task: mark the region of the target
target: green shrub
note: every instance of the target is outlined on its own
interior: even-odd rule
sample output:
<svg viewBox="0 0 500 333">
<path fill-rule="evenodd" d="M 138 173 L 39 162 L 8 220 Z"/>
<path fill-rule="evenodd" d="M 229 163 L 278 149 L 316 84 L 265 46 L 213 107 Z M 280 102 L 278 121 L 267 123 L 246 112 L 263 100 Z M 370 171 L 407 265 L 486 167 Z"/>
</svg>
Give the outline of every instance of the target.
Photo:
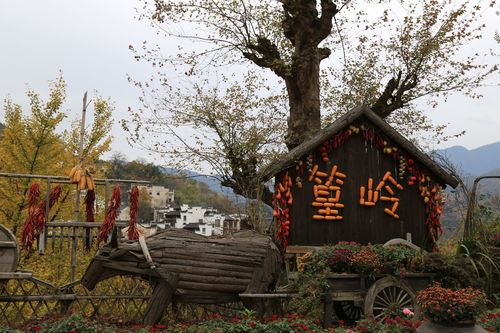
<svg viewBox="0 0 500 333">
<path fill-rule="evenodd" d="M 31 324 L 25 329 L 29 332 L 50 333 L 94 333 L 98 332 L 98 325 L 85 318 L 78 314 L 77 314 L 55 321 L 46 320 L 40 323 Z"/>
</svg>

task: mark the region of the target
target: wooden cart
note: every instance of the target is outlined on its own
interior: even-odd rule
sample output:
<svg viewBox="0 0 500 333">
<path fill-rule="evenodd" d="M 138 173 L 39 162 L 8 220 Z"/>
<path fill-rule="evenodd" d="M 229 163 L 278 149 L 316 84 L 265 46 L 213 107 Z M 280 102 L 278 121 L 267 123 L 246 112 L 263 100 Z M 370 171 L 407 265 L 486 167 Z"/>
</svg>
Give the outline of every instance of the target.
<svg viewBox="0 0 500 333">
<path fill-rule="evenodd" d="M 328 328 L 332 323 L 333 315 L 347 323 L 352 323 L 364 317 L 382 321 L 387 314 L 400 312 L 403 308 L 407 308 L 413 312 L 415 319 L 420 319 L 421 315 L 416 300 L 417 292 L 426 288 L 436 279 L 436 273 L 407 273 L 403 276 L 399 277 L 386 274 L 376 274 L 371 279 L 358 274 L 338 273 L 332 273 L 327 276 L 329 284 L 329 290 L 322 295 L 322 299 L 324 306 L 324 326 Z M 297 278 L 297 263 L 304 254 L 322 249 L 321 247 L 305 246 L 289 246 L 286 251 L 285 260 L 287 275 L 289 283 Z M 386 242 L 384 246 L 404 245 L 420 251 L 419 247 L 403 239 L 396 238 Z"/>
<path fill-rule="evenodd" d="M 360 319 L 362 316 L 380 321 L 392 313 L 400 312 L 402 309 L 407 308 L 413 312 L 416 319 L 421 317 L 420 310 L 416 301 L 416 293 L 425 288 L 434 281 L 435 274 L 429 273 L 408 273 L 403 277 L 398 277 L 382 274 L 375 275 L 375 277 L 371 279 L 364 277 L 359 274 L 331 274 L 327 277 L 329 284 L 329 289 L 327 293 L 323 294 L 324 310 L 324 322 L 325 326 L 331 325 L 334 312 L 338 318 L 347 322 L 353 322 Z"/>
</svg>

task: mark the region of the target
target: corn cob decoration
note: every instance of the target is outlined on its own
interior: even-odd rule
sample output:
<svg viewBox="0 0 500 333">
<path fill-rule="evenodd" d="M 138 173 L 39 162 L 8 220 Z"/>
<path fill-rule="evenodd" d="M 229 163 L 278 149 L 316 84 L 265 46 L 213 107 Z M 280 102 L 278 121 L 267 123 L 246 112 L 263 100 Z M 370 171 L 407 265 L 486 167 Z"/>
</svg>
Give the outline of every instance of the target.
<svg viewBox="0 0 500 333">
<path fill-rule="evenodd" d="M 86 189 L 91 190 L 91 191 L 95 190 L 95 184 L 90 171 L 89 168 L 82 167 L 81 165 L 77 165 L 70 170 L 69 176 L 71 183 L 77 184 L 77 187 L 79 191 Z"/>
</svg>

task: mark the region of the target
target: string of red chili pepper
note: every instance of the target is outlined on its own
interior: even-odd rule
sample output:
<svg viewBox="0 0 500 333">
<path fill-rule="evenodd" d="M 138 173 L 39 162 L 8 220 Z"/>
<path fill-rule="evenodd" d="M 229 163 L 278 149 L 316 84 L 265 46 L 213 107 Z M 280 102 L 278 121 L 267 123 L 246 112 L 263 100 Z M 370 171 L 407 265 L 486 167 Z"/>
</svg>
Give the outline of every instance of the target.
<svg viewBox="0 0 500 333">
<path fill-rule="evenodd" d="M 85 204 L 86 219 L 84 219 L 88 222 L 95 222 L 95 192 L 96 191 L 88 189 L 84 200 Z M 85 228 L 85 242 L 84 247 L 86 251 L 90 251 L 91 247 L 90 228 Z"/>
<path fill-rule="evenodd" d="M 137 186 L 133 186 L 130 191 L 130 218 L 128 228 L 128 239 L 131 240 L 137 240 L 139 237 L 139 231 L 137 227 L 137 220 L 139 205 L 139 191 Z"/>
<path fill-rule="evenodd" d="M 118 211 L 121 201 L 120 188 L 118 185 L 114 188 L 111 199 L 109 203 L 103 223 L 100 228 L 98 238 L 99 242 L 107 240 L 107 237 L 109 233 L 114 227 Z"/>
<path fill-rule="evenodd" d="M 33 183 L 28 192 L 28 200 L 29 208 L 27 217 L 21 231 L 20 241 L 23 247 L 30 249 L 35 240 L 44 230 L 47 219 L 46 212 L 46 200 L 40 201 L 40 188 L 37 183 Z M 56 203 L 61 193 L 61 187 L 56 185 L 52 190 L 49 196 L 49 211 Z"/>
<path fill-rule="evenodd" d="M 40 189 L 38 183 L 33 183 L 30 187 L 28 191 L 28 213 L 22 228 L 20 236 L 20 243 L 24 248 L 31 249 L 33 243 L 35 238 L 35 224 L 34 220 L 36 215 L 37 208 L 37 204 L 39 200 L 40 194 Z"/>
<path fill-rule="evenodd" d="M 36 211 L 34 221 L 33 219 L 34 225 L 34 237 L 38 237 L 44 230 L 47 219 L 46 212 L 46 201 L 44 200 L 39 203 Z M 61 192 L 61 188 L 58 184 L 52 190 L 49 196 L 49 205 L 48 210 L 50 211 L 55 204 L 58 200 L 60 196 Z"/>
<path fill-rule="evenodd" d="M 93 190 L 87 190 L 87 192 L 84 200 L 86 209 L 86 221 L 89 222 L 95 222 L 95 216 L 94 218 L 95 211 L 95 207 L 94 209 L 95 203 L 95 191 Z"/>
<path fill-rule="evenodd" d="M 331 140 L 330 138 L 330 144 L 331 150 L 335 149 L 343 144 L 347 139 L 350 135 L 349 131 L 347 129 L 339 134 L 335 135 Z"/>
</svg>

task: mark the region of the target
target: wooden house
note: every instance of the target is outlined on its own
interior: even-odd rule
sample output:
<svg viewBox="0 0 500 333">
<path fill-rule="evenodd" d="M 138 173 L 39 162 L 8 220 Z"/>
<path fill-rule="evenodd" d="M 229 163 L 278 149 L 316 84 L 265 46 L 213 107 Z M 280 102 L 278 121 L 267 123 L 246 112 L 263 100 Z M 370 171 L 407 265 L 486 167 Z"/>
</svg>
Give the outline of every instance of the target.
<svg viewBox="0 0 500 333">
<path fill-rule="evenodd" d="M 378 116 L 368 106 L 360 106 L 347 113 L 308 141 L 293 149 L 280 160 L 264 169 L 263 173 L 266 180 L 275 177 L 274 214 L 277 225 L 275 238 L 283 244 L 317 246 L 345 241 L 354 241 L 364 244 L 384 243 L 392 238 L 411 238 L 414 243 L 424 248 L 430 249 L 441 234 L 440 218 L 443 202 L 442 189 L 447 185 L 455 188 L 459 182 Z"/>
</svg>

